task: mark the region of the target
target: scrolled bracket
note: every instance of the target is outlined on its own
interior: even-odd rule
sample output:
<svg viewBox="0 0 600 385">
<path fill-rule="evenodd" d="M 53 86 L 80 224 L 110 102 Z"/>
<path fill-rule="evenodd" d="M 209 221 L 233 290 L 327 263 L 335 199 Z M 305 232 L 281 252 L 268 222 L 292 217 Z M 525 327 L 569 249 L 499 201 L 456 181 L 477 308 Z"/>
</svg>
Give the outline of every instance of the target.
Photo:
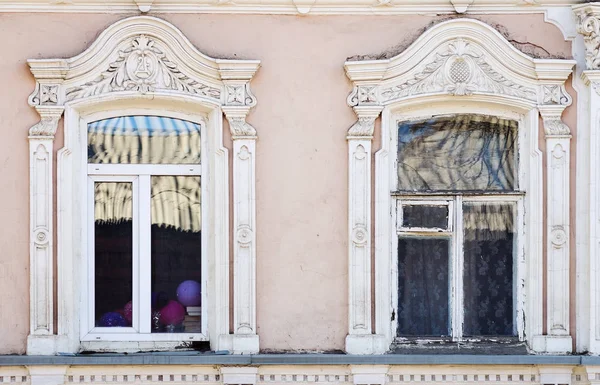
<svg viewBox="0 0 600 385">
<path fill-rule="evenodd" d="M 48 137 L 53 139 L 58 127 L 58 123 L 63 113 L 64 109 L 62 106 L 54 107 L 45 107 L 38 106 L 36 109 L 40 116 L 40 121 L 34 125 L 29 129 L 29 137 L 31 138 Z"/>
<path fill-rule="evenodd" d="M 372 138 L 375 126 L 375 121 L 384 107 L 376 105 L 374 106 L 357 106 L 353 108 L 358 118 L 356 122 L 349 128 L 347 135 L 347 139 L 359 138 L 366 139 Z"/>
</svg>

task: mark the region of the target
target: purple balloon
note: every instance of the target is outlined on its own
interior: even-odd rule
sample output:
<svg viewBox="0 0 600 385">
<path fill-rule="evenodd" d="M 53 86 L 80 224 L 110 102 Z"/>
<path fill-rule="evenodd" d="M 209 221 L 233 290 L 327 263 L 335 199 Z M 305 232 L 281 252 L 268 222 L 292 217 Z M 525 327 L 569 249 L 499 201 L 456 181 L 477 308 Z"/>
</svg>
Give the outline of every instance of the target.
<svg viewBox="0 0 600 385">
<path fill-rule="evenodd" d="M 127 322 L 123 316 L 119 313 L 115 312 L 107 312 L 101 316 L 99 322 L 99 326 L 104 327 L 123 327 L 127 326 Z"/>
<path fill-rule="evenodd" d="M 176 292 L 178 301 L 185 306 L 199 306 L 201 303 L 201 285 L 197 281 L 191 280 L 186 280 L 179 285 Z"/>
</svg>

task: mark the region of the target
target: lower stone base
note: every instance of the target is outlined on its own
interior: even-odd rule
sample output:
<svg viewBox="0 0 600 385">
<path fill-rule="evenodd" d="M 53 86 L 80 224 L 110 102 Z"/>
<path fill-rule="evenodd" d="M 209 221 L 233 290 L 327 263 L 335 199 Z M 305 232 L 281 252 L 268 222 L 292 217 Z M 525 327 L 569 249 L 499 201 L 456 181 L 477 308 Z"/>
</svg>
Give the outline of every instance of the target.
<svg viewBox="0 0 600 385">
<path fill-rule="evenodd" d="M 554 335 L 541 335 L 539 336 L 534 336 L 532 340 L 531 347 L 535 352 L 542 353 L 565 354 L 571 352 L 573 348 L 572 344 L 572 340 L 571 336 L 565 335 L 560 336 Z"/>
<path fill-rule="evenodd" d="M 373 334 L 368 334 L 364 335 L 347 335 L 345 346 L 346 353 L 351 354 L 384 354 L 388 349 L 389 345 L 383 335 Z"/>
<path fill-rule="evenodd" d="M 219 336 L 219 350 L 228 350 L 232 354 L 257 354 L 259 351 L 259 336 L 255 334 L 232 334 L 228 335 L 223 335 Z"/>
</svg>

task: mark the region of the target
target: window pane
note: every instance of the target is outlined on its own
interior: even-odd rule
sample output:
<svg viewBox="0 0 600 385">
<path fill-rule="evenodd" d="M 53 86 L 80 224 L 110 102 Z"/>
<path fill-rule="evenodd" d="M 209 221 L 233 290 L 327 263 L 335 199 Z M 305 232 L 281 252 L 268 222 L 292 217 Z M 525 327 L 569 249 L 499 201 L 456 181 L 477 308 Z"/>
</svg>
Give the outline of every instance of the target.
<svg viewBox="0 0 600 385">
<path fill-rule="evenodd" d="M 133 245 L 132 226 L 132 218 L 133 214 L 132 205 L 132 182 L 101 182 L 95 184 L 94 229 L 95 261 L 94 265 L 95 269 L 94 285 L 95 291 L 95 314 L 96 326 L 105 327 L 116 327 L 131 326 L 132 320 L 132 279 L 133 275 L 132 260 Z"/>
<path fill-rule="evenodd" d="M 514 205 L 505 203 L 465 203 L 463 207 L 464 219 L 464 331 L 464 335 L 514 335 L 513 292 L 513 254 L 515 237 L 513 231 Z"/>
<path fill-rule="evenodd" d="M 403 215 L 403 220 L 402 227 L 413 228 L 437 228 L 448 229 L 448 206 L 415 205 L 402 205 Z"/>
<path fill-rule="evenodd" d="M 88 163 L 127 164 L 200 164 L 200 125 L 188 121 L 166 117 L 150 116 L 123 116 L 96 121 L 88 124 Z"/>
<path fill-rule="evenodd" d="M 449 334 L 448 292 L 449 264 L 449 239 L 415 238 L 398 238 L 398 328 L 397 332 L 399 336 L 444 336 Z"/>
<path fill-rule="evenodd" d="M 516 189 L 516 149 L 517 125 L 516 121 L 478 115 L 458 115 L 450 117 L 435 117 L 427 120 L 414 122 L 400 122 L 398 128 L 398 190 L 424 191 L 443 190 L 485 190 L 504 191 Z"/>
<path fill-rule="evenodd" d="M 152 308 L 152 332 L 178 332 L 197 333 L 201 332 L 201 223 L 201 181 L 199 176 L 152 176 L 151 208 L 152 223 L 151 230 Z"/>
</svg>

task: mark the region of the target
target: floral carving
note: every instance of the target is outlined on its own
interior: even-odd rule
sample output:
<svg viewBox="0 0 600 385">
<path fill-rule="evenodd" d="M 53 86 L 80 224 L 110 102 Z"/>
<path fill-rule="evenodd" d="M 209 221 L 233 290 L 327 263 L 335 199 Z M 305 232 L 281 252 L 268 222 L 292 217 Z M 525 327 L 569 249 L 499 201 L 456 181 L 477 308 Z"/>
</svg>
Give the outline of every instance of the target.
<svg viewBox="0 0 600 385">
<path fill-rule="evenodd" d="M 557 85 L 545 85 L 542 87 L 543 91 L 543 104 L 559 104 L 564 105 L 569 104 L 569 97 L 561 86 Z"/>
<path fill-rule="evenodd" d="M 374 129 L 375 117 L 360 117 L 357 121 L 348 131 L 348 136 L 352 137 L 353 136 L 365 136 L 369 137 L 373 135 Z"/>
<path fill-rule="evenodd" d="M 246 122 L 244 117 L 227 117 L 230 127 L 231 135 L 234 137 L 255 137 L 257 133 L 255 128 Z"/>
<path fill-rule="evenodd" d="M 358 86 L 353 88 L 353 92 L 349 95 L 347 101 L 350 106 L 365 105 L 369 105 L 378 104 L 378 98 L 377 94 L 378 88 L 377 86 Z"/>
<path fill-rule="evenodd" d="M 354 244 L 359 245 L 363 245 L 367 242 L 368 238 L 368 232 L 365 226 L 361 225 L 356 225 L 358 226 L 354 228 L 352 232 L 352 240 Z"/>
<path fill-rule="evenodd" d="M 237 240 L 240 245 L 247 246 L 252 242 L 252 231 L 250 227 L 246 225 L 243 225 L 238 228 L 237 233 Z"/>
<path fill-rule="evenodd" d="M 151 92 L 157 89 L 165 89 L 178 91 L 210 97 L 216 99 L 220 99 L 220 89 L 209 86 L 190 78 L 179 70 L 177 64 L 169 60 L 164 52 L 156 45 L 155 41 L 144 35 L 132 39 L 130 46 L 123 50 L 119 51 L 117 60 L 111 63 L 108 68 L 96 79 L 81 86 L 72 88 L 67 91 L 67 100 L 71 100 L 109 92 L 124 91 L 137 91 L 143 93 Z"/>
<path fill-rule="evenodd" d="M 557 248 L 562 248 L 567 241 L 567 234 L 563 226 L 558 226 L 558 225 L 552 227 L 551 234 L 550 236 L 552 245 Z"/>
<path fill-rule="evenodd" d="M 29 104 L 33 106 L 44 105 L 56 105 L 58 102 L 58 97 L 59 85 L 55 84 L 43 84 L 37 83 L 34 91 L 31 95 L 29 99 Z"/>
<path fill-rule="evenodd" d="M 383 90 L 382 95 L 385 101 L 417 94 L 440 92 L 444 92 L 454 95 L 469 95 L 475 92 L 483 92 L 513 96 L 535 101 L 538 97 L 535 90 L 515 83 L 492 68 L 481 51 L 471 43 L 460 38 L 452 41 L 434 55 L 436 57 L 410 79 L 402 84 Z"/>
<path fill-rule="evenodd" d="M 577 31 L 583 36 L 586 49 L 586 66 L 588 70 L 595 70 L 600 69 L 600 21 L 597 15 L 591 14 L 586 11 L 582 11 L 578 16 Z"/>
<path fill-rule="evenodd" d="M 226 103 L 229 105 L 244 105 L 245 101 L 245 86 L 235 86 L 227 85 L 225 91 L 226 89 Z"/>
</svg>

